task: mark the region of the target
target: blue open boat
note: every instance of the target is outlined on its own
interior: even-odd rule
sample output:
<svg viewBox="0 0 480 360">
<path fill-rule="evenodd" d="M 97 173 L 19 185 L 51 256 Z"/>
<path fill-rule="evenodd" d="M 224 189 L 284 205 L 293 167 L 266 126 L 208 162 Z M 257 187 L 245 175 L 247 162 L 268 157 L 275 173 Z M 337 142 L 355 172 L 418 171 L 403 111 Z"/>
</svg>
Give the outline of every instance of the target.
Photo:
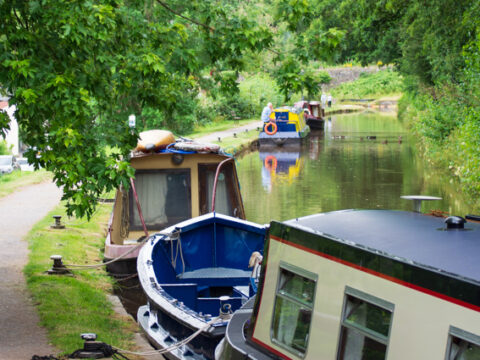
<svg viewBox="0 0 480 360">
<path fill-rule="evenodd" d="M 137 266 L 140 283 L 148 299 L 148 305 L 138 308 L 137 319 L 142 329 L 157 349 L 164 349 L 185 339 L 198 331 L 198 335 L 187 344 L 179 346 L 164 355 L 171 359 L 213 359 L 216 344 L 223 338 L 230 314 L 242 306 L 254 293 L 255 284 L 253 283 L 252 272 L 248 267 L 252 254 L 262 253 L 266 230 L 265 226 L 213 212 L 182 222 L 152 236 L 140 251 Z M 222 319 L 216 318 L 223 313 Z"/>
</svg>

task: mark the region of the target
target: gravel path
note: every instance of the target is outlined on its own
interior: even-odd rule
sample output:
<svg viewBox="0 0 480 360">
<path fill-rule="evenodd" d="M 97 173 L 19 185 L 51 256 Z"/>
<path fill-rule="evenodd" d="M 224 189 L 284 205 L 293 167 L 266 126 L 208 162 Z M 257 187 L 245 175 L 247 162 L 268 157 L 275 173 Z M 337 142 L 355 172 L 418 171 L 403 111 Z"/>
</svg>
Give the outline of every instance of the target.
<svg viewBox="0 0 480 360">
<path fill-rule="evenodd" d="M 232 128 L 224 131 L 216 132 L 195 139 L 195 141 L 202 142 L 212 142 L 218 140 L 219 136 L 221 138 L 233 136 L 234 133 L 238 133 L 242 132 L 246 130 L 256 130 L 258 126 L 259 127 L 263 127 L 263 122 L 261 121 L 256 121 L 258 122 L 253 122 L 246 125 L 236 127 L 232 127 Z"/>
<path fill-rule="evenodd" d="M 45 330 L 38 325 L 39 319 L 26 288 L 25 280 L 22 271 L 28 260 L 28 245 L 24 238 L 34 224 L 40 220 L 60 202 L 61 192 L 53 183 L 41 183 L 41 184 L 29 186 L 0 199 L 0 360 L 29 360 L 34 355 L 43 355 L 56 354 L 57 350 L 48 344 Z"/>
</svg>

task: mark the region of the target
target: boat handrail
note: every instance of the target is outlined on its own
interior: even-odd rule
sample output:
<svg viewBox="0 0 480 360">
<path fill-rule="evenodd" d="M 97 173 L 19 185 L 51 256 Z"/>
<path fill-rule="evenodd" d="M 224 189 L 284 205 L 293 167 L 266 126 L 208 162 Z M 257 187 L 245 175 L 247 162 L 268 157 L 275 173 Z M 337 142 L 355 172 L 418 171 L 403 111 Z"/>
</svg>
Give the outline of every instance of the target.
<svg viewBox="0 0 480 360">
<path fill-rule="evenodd" d="M 224 163 L 225 163 L 234 159 L 231 157 L 228 158 L 220 162 L 217 167 L 215 176 L 214 180 L 212 196 L 212 208 L 211 212 L 215 213 L 215 208 L 216 190 L 218 179 L 218 175 L 219 177 L 220 170 Z"/>
</svg>

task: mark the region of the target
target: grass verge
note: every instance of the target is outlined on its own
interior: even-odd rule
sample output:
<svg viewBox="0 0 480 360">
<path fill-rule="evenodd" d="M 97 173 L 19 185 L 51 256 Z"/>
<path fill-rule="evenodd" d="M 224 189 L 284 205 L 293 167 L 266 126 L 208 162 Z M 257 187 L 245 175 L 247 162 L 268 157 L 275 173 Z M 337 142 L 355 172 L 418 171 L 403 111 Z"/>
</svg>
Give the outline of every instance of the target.
<svg viewBox="0 0 480 360">
<path fill-rule="evenodd" d="M 65 355 L 83 346 L 79 335 L 84 332 L 95 332 L 99 340 L 124 349 L 134 349 L 133 333 L 138 329 L 132 318 L 119 316 L 113 311 L 113 307 L 105 295 L 112 291 L 113 282 L 103 267 L 92 270 L 75 271 L 73 276 L 64 276 L 48 275 L 44 272 L 51 267 L 50 254 L 62 254 L 65 263 L 86 264 L 98 263 L 102 261 L 101 250 L 104 246 L 105 230 L 111 207 L 107 205 L 99 205 L 98 209 L 90 221 L 70 219 L 66 218 L 64 207 L 59 206 L 36 225 L 27 236 L 30 251 L 28 264 L 24 269 L 28 287 L 34 300 L 43 326 L 47 329 L 50 342 Z M 50 228 L 53 214 L 60 214 L 66 220 L 66 230 L 55 230 Z"/>
<path fill-rule="evenodd" d="M 0 175 L 0 198 L 12 193 L 18 189 L 25 186 L 40 183 L 49 179 L 52 179 L 52 174 L 41 168 L 40 170 L 32 172 L 15 171 L 9 174 Z"/>
<path fill-rule="evenodd" d="M 215 143 L 219 144 L 225 152 L 234 155 L 241 151 L 253 141 L 257 139 L 259 135 L 259 131 L 255 130 L 251 130 L 247 131 L 239 132 L 236 137 L 230 136 L 226 137 L 222 137 L 222 142 L 215 141 Z"/>
</svg>

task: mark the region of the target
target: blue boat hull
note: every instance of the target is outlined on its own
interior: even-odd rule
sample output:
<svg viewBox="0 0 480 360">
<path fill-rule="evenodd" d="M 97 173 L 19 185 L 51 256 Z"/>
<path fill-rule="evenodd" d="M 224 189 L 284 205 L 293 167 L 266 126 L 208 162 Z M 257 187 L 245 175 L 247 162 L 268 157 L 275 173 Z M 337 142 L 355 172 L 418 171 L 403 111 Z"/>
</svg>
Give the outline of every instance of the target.
<svg viewBox="0 0 480 360">
<path fill-rule="evenodd" d="M 248 268 L 248 261 L 253 252 L 262 252 L 265 236 L 265 226 L 218 214 L 208 214 L 181 223 L 167 229 L 149 239 L 140 252 L 137 265 L 140 282 L 149 302 L 138 310 L 137 319 L 142 329 L 155 347 L 165 349 L 197 332 L 197 336 L 186 345 L 182 345 L 164 355 L 171 359 L 213 359 L 215 347 L 224 336 L 229 315 L 242 306 L 254 293 L 251 283 L 251 272 Z"/>
</svg>

